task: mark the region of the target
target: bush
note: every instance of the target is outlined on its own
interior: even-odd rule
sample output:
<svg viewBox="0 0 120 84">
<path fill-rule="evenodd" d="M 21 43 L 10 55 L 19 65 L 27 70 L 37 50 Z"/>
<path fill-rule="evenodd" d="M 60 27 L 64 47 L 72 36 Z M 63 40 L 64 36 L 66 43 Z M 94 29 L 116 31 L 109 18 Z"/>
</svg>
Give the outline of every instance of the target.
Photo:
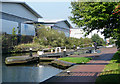
<svg viewBox="0 0 120 84">
<path fill-rule="evenodd" d="M 17 46 L 15 46 L 13 51 L 11 52 L 18 52 L 29 51 L 30 48 L 32 48 L 34 52 L 35 51 L 41 50 L 45 48 L 45 46 L 37 44 L 38 43 L 28 43 L 26 44 L 21 44 Z"/>
<path fill-rule="evenodd" d="M 120 63 L 120 50 L 116 52 L 110 62 L 111 63 L 116 63 L 114 62 L 119 63 Z"/>
<path fill-rule="evenodd" d="M 65 48 L 69 49 L 73 48 L 74 44 L 77 48 L 77 46 L 83 47 L 87 47 L 91 45 L 81 45 L 84 44 L 89 44 L 93 41 L 89 38 L 81 38 L 79 39 L 71 37 L 66 37 L 64 33 L 64 32 L 56 30 L 49 28 L 44 27 L 46 26 L 41 25 L 41 26 L 37 28 L 37 37 L 36 35 L 33 39 L 33 36 L 29 36 L 29 37 L 22 35 L 21 38 L 21 42 L 18 46 L 18 44 L 14 45 L 15 46 L 13 52 L 17 52 L 28 51 L 31 46 L 33 49 L 33 50 L 44 49 L 42 48 L 47 48 L 52 47 L 50 48 L 55 47 L 67 47 Z M 4 41 L 4 45 L 6 41 L 7 42 L 9 38 L 4 38 L 3 42 L 4 40 L 5 42 Z M 15 39 L 14 42 L 17 42 L 17 39 Z"/>
<path fill-rule="evenodd" d="M 92 41 L 92 42 L 96 42 L 97 44 L 97 45 L 101 46 L 105 44 L 105 41 L 101 38 L 100 37 L 98 34 L 95 34 L 91 37 Z"/>
<path fill-rule="evenodd" d="M 37 37 L 34 37 L 34 41 L 35 43 L 39 43 L 41 45 L 55 47 L 59 47 L 66 46 L 66 48 L 73 48 L 73 45 L 80 46 L 82 44 L 87 44 L 91 43 L 91 39 L 87 38 L 83 38 L 85 39 L 81 38 L 79 39 L 70 37 L 66 37 L 64 33 L 65 32 L 57 31 L 59 30 L 55 30 L 48 28 L 47 28 L 43 26 L 40 26 L 42 27 L 38 29 L 37 32 Z"/>
<path fill-rule="evenodd" d="M 18 44 L 18 36 L 16 35 L 12 36 L 14 35 L 3 33 L 2 36 L 2 52 L 5 53 L 11 52 L 12 49 L 13 51 L 14 46 L 17 46 Z M 22 35 L 21 38 L 21 40 L 19 44 L 28 43 L 32 42 L 33 40 L 33 36 Z M 14 36 L 15 39 L 13 39 Z"/>
<path fill-rule="evenodd" d="M 120 76 L 120 51 L 117 51 L 114 55 L 109 64 L 105 66 L 104 70 L 101 74 L 100 72 L 100 76 L 96 79 L 96 84 L 105 84 L 109 82 L 110 84 L 112 81 L 112 84 L 120 84 L 119 78 Z"/>
</svg>

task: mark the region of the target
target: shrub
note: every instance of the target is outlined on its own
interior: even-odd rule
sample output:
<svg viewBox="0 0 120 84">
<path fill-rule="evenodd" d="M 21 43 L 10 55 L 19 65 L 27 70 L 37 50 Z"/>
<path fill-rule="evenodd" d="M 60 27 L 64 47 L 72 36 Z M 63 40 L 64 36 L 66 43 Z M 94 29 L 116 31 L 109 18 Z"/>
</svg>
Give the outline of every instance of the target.
<svg viewBox="0 0 120 84">
<path fill-rule="evenodd" d="M 73 44 L 74 45 L 78 46 L 82 44 L 87 44 L 91 43 L 91 39 L 87 38 L 83 38 L 85 39 L 81 38 L 79 39 L 70 37 L 66 37 L 64 33 L 64 32 L 52 29 L 44 27 L 45 26 L 40 26 L 42 27 L 38 29 L 37 32 L 37 37 L 34 37 L 34 41 L 35 43 L 39 43 L 41 45 L 55 47 L 59 47 L 66 46 L 68 48 L 73 48 Z"/>
<path fill-rule="evenodd" d="M 33 51 L 43 50 L 41 49 L 45 48 L 45 46 L 37 44 L 38 43 L 28 43 L 26 44 L 21 44 L 17 46 L 15 46 L 13 52 L 18 52 L 29 51 L 30 47 L 31 49 L 32 47 Z"/>
<path fill-rule="evenodd" d="M 98 34 L 94 34 L 91 39 L 92 39 L 92 43 L 93 42 L 95 41 L 99 46 L 100 44 L 100 46 L 105 44 L 105 42 Z"/>
</svg>

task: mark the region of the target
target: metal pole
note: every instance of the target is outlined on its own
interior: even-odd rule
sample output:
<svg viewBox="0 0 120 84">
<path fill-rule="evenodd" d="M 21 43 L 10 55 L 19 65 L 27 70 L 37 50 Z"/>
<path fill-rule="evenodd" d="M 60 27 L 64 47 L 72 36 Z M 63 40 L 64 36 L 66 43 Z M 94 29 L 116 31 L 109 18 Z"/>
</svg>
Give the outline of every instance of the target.
<svg viewBox="0 0 120 84">
<path fill-rule="evenodd" d="M 66 49 L 64 49 L 63 52 L 63 57 L 66 57 Z"/>
<path fill-rule="evenodd" d="M 30 55 L 28 56 L 32 57 L 32 48 L 30 48 Z"/>
</svg>

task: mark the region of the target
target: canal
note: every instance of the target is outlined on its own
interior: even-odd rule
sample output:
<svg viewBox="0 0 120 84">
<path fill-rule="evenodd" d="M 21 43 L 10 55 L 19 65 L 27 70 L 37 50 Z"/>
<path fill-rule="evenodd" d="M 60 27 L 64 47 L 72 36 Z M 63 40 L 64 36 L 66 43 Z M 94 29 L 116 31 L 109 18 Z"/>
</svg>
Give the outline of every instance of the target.
<svg viewBox="0 0 120 84">
<path fill-rule="evenodd" d="M 45 65 L 35 66 L 37 65 L 36 63 L 32 64 L 34 63 L 30 64 L 18 65 L 7 66 L 7 64 L 6 66 L 4 62 L 6 57 L 11 56 L 12 55 L 3 55 L 2 57 L 3 61 L 2 66 L 2 82 L 42 82 L 51 77 L 61 72 L 62 70 L 51 66 L 49 65 Z"/>
</svg>

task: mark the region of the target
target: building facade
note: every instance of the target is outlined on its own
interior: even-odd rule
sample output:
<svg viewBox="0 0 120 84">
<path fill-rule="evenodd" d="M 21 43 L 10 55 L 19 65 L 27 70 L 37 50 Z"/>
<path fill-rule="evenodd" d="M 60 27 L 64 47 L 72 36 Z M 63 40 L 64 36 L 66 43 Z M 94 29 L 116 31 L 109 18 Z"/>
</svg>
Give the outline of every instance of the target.
<svg viewBox="0 0 120 84">
<path fill-rule="evenodd" d="M 18 35 L 33 35 L 31 36 L 35 35 L 35 29 L 33 25 L 23 23 L 26 21 L 38 21 L 38 18 L 43 18 L 29 6 L 24 2 L 16 2 L 12 1 L 14 2 L 10 1 L 12 2 L 6 1 L 2 1 L 2 11 L 0 11 L 0 13 L 2 16 L 2 32 L 6 32 L 8 34 L 12 34 L 12 29 L 15 28 L 15 31 L 16 29 Z"/>
<path fill-rule="evenodd" d="M 49 28 L 53 29 L 60 31 L 63 31 L 65 33 L 66 37 L 70 37 L 70 30 L 72 27 L 68 21 L 66 20 L 50 20 L 48 21 L 39 21 L 39 23 L 46 26 L 47 27 L 51 27 Z"/>
<path fill-rule="evenodd" d="M 79 28 L 71 28 L 70 31 L 70 37 L 78 38 L 78 39 L 82 37 L 83 38 L 85 38 L 85 32 L 84 33 L 83 29 Z M 91 38 L 94 34 L 98 34 L 101 38 L 105 39 L 104 35 L 100 33 L 103 31 L 101 30 L 98 32 L 97 30 L 93 30 L 90 34 L 86 36 L 87 38 Z"/>
<path fill-rule="evenodd" d="M 84 31 L 82 29 L 78 28 L 71 28 L 70 31 L 70 37 L 72 37 L 80 39 L 81 37 L 84 38 L 85 36 L 84 35 Z"/>
</svg>

